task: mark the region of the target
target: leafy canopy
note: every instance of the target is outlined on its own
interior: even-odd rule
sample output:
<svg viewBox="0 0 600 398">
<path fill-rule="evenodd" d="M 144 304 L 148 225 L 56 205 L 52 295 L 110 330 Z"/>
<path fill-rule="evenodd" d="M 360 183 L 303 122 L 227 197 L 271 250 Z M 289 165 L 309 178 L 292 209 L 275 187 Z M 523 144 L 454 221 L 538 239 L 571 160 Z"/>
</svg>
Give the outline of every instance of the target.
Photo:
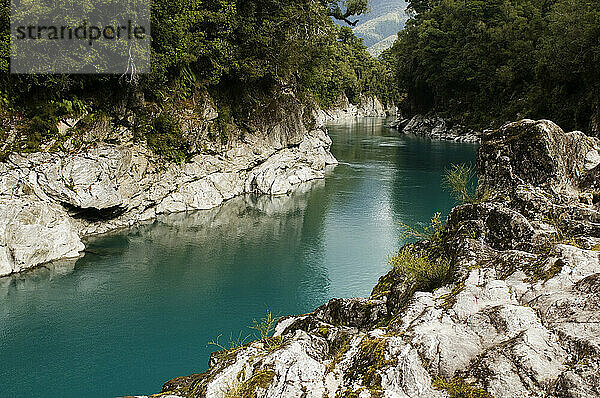
<svg viewBox="0 0 600 398">
<path fill-rule="evenodd" d="M 152 36 L 151 73 L 132 79 L 114 75 L 12 75 L 8 73 L 9 23 L 10 3 L 0 5 L 0 17 L 5 23 L 0 34 L 0 47 L 3 56 L 0 60 L 0 106 L 28 120 L 37 117 L 43 119 L 32 129 L 21 131 L 31 149 L 54 136 L 57 119 L 65 116 L 53 105 L 65 101 L 79 101 L 87 104 L 86 112 L 92 114 L 102 111 L 118 124 L 143 130 L 139 136 L 145 136 L 157 152 L 176 159 L 186 159 L 185 147 L 178 124 L 165 117 L 154 119 L 162 112 L 172 114 L 183 104 L 202 100 L 198 93 L 208 92 L 217 103 L 222 127 L 232 122 L 242 122 L 254 115 L 259 108 L 265 108 L 283 93 L 292 91 L 307 104 L 328 107 L 335 105 L 343 95 L 357 102 L 363 96 L 390 92 L 393 73 L 389 65 L 372 58 L 350 29 L 336 26 L 331 17 L 346 21 L 368 10 L 368 0 L 324 1 L 302 0 L 151 0 L 151 30 Z M 393 101 L 393 95 L 384 94 L 382 100 Z"/>
<path fill-rule="evenodd" d="M 394 62 L 398 87 L 408 95 L 402 106 L 407 113 L 423 113 L 435 111 L 475 127 L 495 125 L 523 117 L 552 119 L 567 129 L 581 129 L 587 132 L 600 133 L 600 41 L 600 1 L 590 0 L 410 0 L 412 16 L 405 30 L 401 31 L 390 55 Z"/>
</svg>

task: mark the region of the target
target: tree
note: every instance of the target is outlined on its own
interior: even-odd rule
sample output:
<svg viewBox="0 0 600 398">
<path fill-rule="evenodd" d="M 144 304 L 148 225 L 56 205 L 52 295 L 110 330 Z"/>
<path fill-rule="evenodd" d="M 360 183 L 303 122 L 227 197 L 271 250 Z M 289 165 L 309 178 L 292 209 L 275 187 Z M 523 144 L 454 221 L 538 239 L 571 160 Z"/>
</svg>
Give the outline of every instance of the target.
<svg viewBox="0 0 600 398">
<path fill-rule="evenodd" d="M 176 113 L 179 107 L 197 103 L 208 92 L 220 110 L 221 126 L 233 121 L 244 125 L 262 109 L 277 105 L 275 100 L 291 90 L 308 105 L 331 106 L 344 94 L 355 102 L 363 94 L 385 93 L 389 86 L 390 70 L 368 54 L 362 42 L 354 36 L 350 28 L 340 28 L 334 24 L 332 17 L 348 21 L 354 16 L 364 13 L 368 7 L 368 0 L 325 1 L 303 0 L 151 0 L 151 29 L 152 37 L 151 60 L 152 72 L 139 77 L 135 84 L 114 75 L 9 75 L 6 54 L 10 42 L 9 23 L 5 24 L 0 36 L 0 49 L 3 53 L 0 59 L 0 106 L 12 109 L 15 115 L 23 118 L 23 139 L 37 144 L 53 135 L 58 117 L 65 117 L 61 104 L 75 102 L 84 104 L 89 114 L 100 112 L 118 124 L 130 127 L 144 135 L 144 130 L 152 132 L 166 154 L 181 149 L 176 136 L 180 135 L 175 121 L 157 120 L 161 111 Z M 10 13 L 10 1 L 0 7 L 1 17 L 6 23 Z M 42 14 L 46 11 L 42 3 L 36 14 Z"/>
<path fill-rule="evenodd" d="M 600 71 L 597 66 L 600 61 L 600 3 L 591 0 L 413 0 L 409 3 L 415 12 L 391 50 L 398 87 L 408 95 L 402 107 L 406 113 L 437 112 L 450 119 L 478 128 L 498 125 L 510 120 L 526 117 L 551 119 L 567 129 L 581 129 L 589 133 L 600 134 Z"/>
<path fill-rule="evenodd" d="M 408 9 L 413 12 L 419 14 L 423 13 L 429 10 L 433 7 L 434 3 L 437 0 L 409 0 L 408 3 Z"/>
<path fill-rule="evenodd" d="M 351 21 L 349 18 L 361 15 L 367 12 L 369 5 L 369 0 L 336 0 L 332 1 L 322 0 L 327 9 L 328 15 L 336 19 L 344 22 L 351 26 L 356 26 L 359 20 Z"/>
</svg>

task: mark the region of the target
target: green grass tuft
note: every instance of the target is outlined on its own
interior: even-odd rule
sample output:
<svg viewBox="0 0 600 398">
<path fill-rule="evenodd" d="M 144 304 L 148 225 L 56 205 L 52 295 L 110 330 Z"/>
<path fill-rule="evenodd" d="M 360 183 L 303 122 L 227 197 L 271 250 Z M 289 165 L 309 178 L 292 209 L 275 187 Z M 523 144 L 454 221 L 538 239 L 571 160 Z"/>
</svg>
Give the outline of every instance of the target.
<svg viewBox="0 0 600 398">
<path fill-rule="evenodd" d="M 422 250 L 414 250 L 407 246 L 400 250 L 398 254 L 391 258 L 390 264 L 397 273 L 406 278 L 408 282 L 413 282 L 421 289 L 425 289 L 430 291 L 442 286 L 449 281 L 451 274 L 451 266 L 450 261 L 444 258 L 440 257 L 433 259 L 428 251 Z"/>
<path fill-rule="evenodd" d="M 400 223 L 401 233 L 401 239 L 406 240 L 410 239 L 423 240 L 428 240 L 433 242 L 437 242 L 441 240 L 445 225 L 441 220 L 441 213 L 437 212 L 432 216 L 431 220 L 430 225 L 426 226 L 419 230 L 419 229 L 403 223 Z"/>
<path fill-rule="evenodd" d="M 473 165 L 467 164 L 453 164 L 451 168 L 445 171 L 443 178 L 443 187 L 452 194 L 455 199 L 462 204 L 475 204 L 488 201 L 492 194 L 488 191 L 478 192 L 477 187 L 477 170 Z"/>
</svg>

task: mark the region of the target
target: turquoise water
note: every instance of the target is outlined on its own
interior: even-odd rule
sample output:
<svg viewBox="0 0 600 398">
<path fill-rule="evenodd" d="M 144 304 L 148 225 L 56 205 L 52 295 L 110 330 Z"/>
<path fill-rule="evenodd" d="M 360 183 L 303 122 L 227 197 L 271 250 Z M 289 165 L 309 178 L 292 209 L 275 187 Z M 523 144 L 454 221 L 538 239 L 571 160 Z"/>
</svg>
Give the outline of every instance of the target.
<svg viewBox="0 0 600 398">
<path fill-rule="evenodd" d="M 158 392 L 163 382 L 173 377 L 205 371 L 211 347 L 206 344 L 220 335 L 220 342 L 246 337 L 252 332 L 247 326 L 265 314 L 266 307 L 279 315 L 307 313 L 333 297 L 368 296 L 377 279 L 387 271 L 387 257 L 400 247 L 398 222 L 414 225 L 427 222 L 434 211 L 448 212 L 454 203 L 440 187 L 442 171 L 452 163 L 474 162 L 476 146 L 395 136 L 380 119 L 366 119 L 359 122 L 329 127 L 339 165 L 322 181 L 307 184 L 291 196 L 275 198 L 247 196 L 235 199 L 214 210 L 168 216 L 150 224 L 89 241 L 86 257 L 15 277 L 0 279 L 0 397 L 99 397 Z"/>
</svg>

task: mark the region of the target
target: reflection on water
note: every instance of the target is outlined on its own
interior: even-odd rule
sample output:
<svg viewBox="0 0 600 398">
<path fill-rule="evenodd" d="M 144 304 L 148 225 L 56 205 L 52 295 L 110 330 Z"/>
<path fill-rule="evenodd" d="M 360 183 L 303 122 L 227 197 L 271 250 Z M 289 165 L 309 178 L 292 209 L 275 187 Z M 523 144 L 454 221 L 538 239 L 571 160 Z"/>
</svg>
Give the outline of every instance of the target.
<svg viewBox="0 0 600 398">
<path fill-rule="evenodd" d="M 274 198 L 250 196 L 236 198 L 218 209 L 163 217 L 153 223 L 90 240 L 85 258 L 58 264 L 15 277 L 0 279 L 0 380 L 2 396 L 29 397 L 101 397 L 157 391 L 163 381 L 173 377 L 205 370 L 211 348 L 205 344 L 219 335 L 251 334 L 247 324 L 264 314 L 266 306 L 280 315 L 308 312 L 332 297 L 367 296 L 380 275 L 387 271 L 386 258 L 402 244 L 398 239 L 398 222 L 425 223 L 434 211 L 448 212 L 453 202 L 440 188 L 441 172 L 451 163 L 474 161 L 475 146 L 395 136 L 379 119 L 367 119 L 359 123 L 333 125 L 330 130 L 334 143 L 334 152 L 340 163 L 324 180 L 307 184 L 292 195 Z"/>
</svg>

